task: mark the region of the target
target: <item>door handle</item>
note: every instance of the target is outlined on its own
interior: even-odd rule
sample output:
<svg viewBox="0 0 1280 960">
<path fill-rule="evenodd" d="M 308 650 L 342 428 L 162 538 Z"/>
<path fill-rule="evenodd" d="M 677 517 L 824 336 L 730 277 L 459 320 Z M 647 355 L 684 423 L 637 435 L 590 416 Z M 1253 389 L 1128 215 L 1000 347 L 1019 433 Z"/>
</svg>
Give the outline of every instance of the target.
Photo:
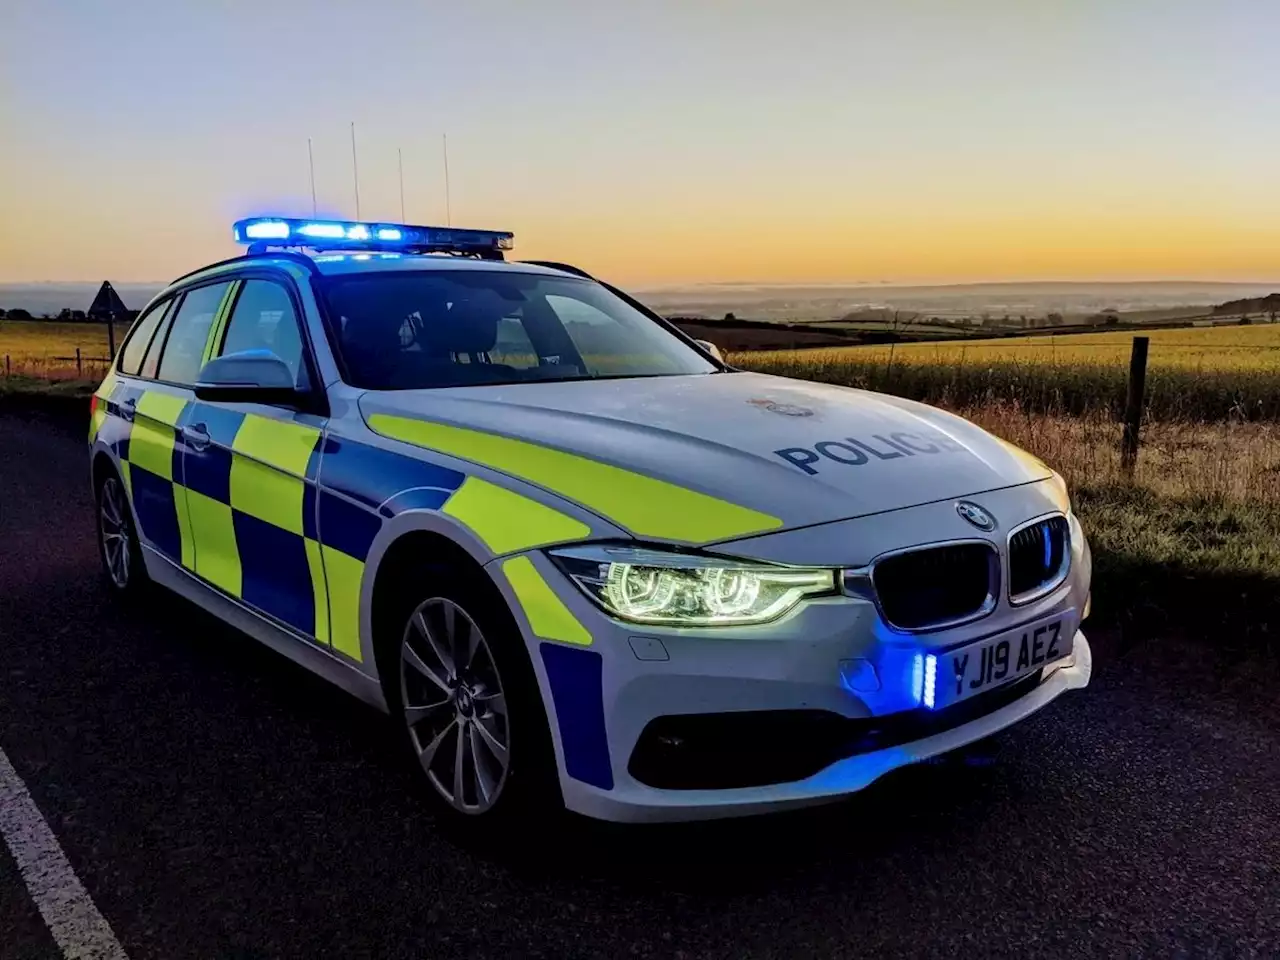
<svg viewBox="0 0 1280 960">
<path fill-rule="evenodd" d="M 211 442 L 211 438 L 204 423 L 197 423 L 183 428 L 183 438 L 194 451 L 201 452 L 208 448 Z"/>
<path fill-rule="evenodd" d="M 122 419 L 128 422 L 132 422 L 135 418 L 137 401 L 137 397 L 131 397 L 123 401 L 119 406 L 119 413 Z"/>
</svg>

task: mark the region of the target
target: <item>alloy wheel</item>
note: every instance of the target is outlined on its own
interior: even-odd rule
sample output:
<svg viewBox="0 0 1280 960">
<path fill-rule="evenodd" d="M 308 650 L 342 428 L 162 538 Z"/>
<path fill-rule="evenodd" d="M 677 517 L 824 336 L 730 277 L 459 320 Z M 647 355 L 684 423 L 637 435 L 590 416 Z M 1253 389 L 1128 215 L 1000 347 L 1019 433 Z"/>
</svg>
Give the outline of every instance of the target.
<svg viewBox="0 0 1280 960">
<path fill-rule="evenodd" d="M 419 605 L 408 619 L 401 643 L 400 691 L 404 717 L 411 743 L 432 786 L 452 808 L 466 814 L 481 814 L 490 809 L 500 797 L 510 766 L 510 736 L 506 698 L 491 649 L 479 627 L 461 606 L 445 598 L 432 598 Z"/>
<path fill-rule="evenodd" d="M 99 508 L 99 518 L 103 559 L 110 579 L 117 588 L 123 590 L 129 586 L 131 551 L 131 537 L 127 519 L 127 510 L 120 482 L 111 476 L 102 485 Z"/>
</svg>

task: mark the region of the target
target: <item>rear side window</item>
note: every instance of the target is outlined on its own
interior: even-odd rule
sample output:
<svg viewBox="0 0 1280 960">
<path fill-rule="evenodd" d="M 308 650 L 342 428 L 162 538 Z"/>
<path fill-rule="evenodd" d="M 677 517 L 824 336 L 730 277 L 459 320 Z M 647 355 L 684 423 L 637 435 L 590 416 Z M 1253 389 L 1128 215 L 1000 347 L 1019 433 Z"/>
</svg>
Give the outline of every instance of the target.
<svg viewBox="0 0 1280 960">
<path fill-rule="evenodd" d="M 288 365 L 296 383 L 303 388 L 307 387 L 303 343 L 299 326 L 292 302 L 285 287 L 278 283 L 266 280 L 245 280 L 228 323 L 219 356 L 249 350 L 267 350 L 276 355 Z"/>
<path fill-rule="evenodd" d="M 137 375 L 140 371 L 143 359 L 155 332 L 171 302 L 166 300 L 154 306 L 136 321 L 130 334 L 121 352 L 118 369 L 122 374 Z"/>
<path fill-rule="evenodd" d="M 175 314 L 175 309 L 170 308 L 153 337 L 142 364 L 140 376 L 149 379 L 156 378 L 161 353 Z"/>
<path fill-rule="evenodd" d="M 187 293 L 177 310 L 165 343 L 159 365 L 158 379 L 179 384 L 194 384 L 202 365 L 204 350 L 215 315 L 230 281 L 197 288 Z"/>
</svg>

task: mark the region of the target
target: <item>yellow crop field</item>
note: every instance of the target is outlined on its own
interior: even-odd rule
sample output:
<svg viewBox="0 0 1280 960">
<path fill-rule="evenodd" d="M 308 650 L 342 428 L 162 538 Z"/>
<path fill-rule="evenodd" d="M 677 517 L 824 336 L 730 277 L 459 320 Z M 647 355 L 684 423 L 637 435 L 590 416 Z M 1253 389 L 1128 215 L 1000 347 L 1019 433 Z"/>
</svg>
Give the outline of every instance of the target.
<svg viewBox="0 0 1280 960">
<path fill-rule="evenodd" d="M 1133 330 L 1098 333 L 771 351 L 747 351 L 731 354 L 728 361 L 744 369 L 881 391 L 954 407 L 977 406 L 995 401 L 1030 411 L 1058 414 L 1077 414 L 1098 410 L 1115 414 L 1123 407 Z M 1214 420 L 1280 420 L 1280 323 L 1155 330 L 1142 333 L 1150 338 L 1147 412 L 1151 419 Z M 0 321 L 0 371 L 47 379 L 75 379 L 77 370 L 73 357 L 80 348 L 84 379 L 101 377 L 107 350 L 106 328 L 100 324 L 41 321 Z M 122 324 L 116 328 L 117 345 L 127 332 Z"/>
<path fill-rule="evenodd" d="M 1133 330 L 1100 333 L 848 347 L 734 353 L 729 362 L 754 371 L 882 391 L 953 406 L 971 406 L 996 401 L 1012 403 L 1028 411 L 1077 414 L 1096 409 L 1119 410 L 1124 402 Z M 1148 416 L 1161 419 L 1280 419 L 1280 323 L 1206 328 L 1158 329 L 1141 334 L 1150 338 L 1147 384 Z"/>
<path fill-rule="evenodd" d="M 1127 331 L 1051 336 L 1012 337 L 988 340 L 950 341 L 894 344 L 892 351 L 895 363 L 953 364 L 968 363 L 1086 364 L 1127 365 L 1134 335 L 1150 337 L 1149 365 L 1180 369 L 1249 370 L 1280 370 L 1280 323 L 1203 328 L 1157 329 L 1143 334 Z M 791 362 L 830 362 L 856 357 L 859 362 L 889 362 L 891 347 L 879 346 L 823 348 L 770 352 L 769 358 L 786 358 Z M 756 361 L 764 361 L 765 355 L 753 354 Z M 748 354 L 737 354 L 740 361 Z"/>
<path fill-rule="evenodd" d="M 0 320 L 0 363 L 7 364 L 0 371 L 62 380 L 76 375 L 75 360 L 56 359 L 62 357 L 74 358 L 77 348 L 81 351 L 83 368 L 86 376 L 94 374 L 101 376 L 104 363 L 97 362 L 108 356 L 108 340 L 106 326 L 94 323 L 65 323 L 49 321 L 14 321 Z M 118 346 L 128 328 L 125 323 L 115 326 L 116 342 Z"/>
</svg>

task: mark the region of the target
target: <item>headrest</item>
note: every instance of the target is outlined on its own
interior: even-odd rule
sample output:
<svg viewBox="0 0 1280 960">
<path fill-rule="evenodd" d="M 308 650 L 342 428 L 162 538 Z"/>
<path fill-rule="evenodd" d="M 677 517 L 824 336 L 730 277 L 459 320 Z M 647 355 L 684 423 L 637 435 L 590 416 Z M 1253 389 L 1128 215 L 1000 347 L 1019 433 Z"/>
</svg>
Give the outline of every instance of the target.
<svg viewBox="0 0 1280 960">
<path fill-rule="evenodd" d="M 473 292 L 466 300 L 455 300 L 447 310 L 432 313 L 425 321 L 421 339 L 425 339 L 424 348 L 431 352 L 445 352 L 458 354 L 487 353 L 496 345 L 498 325 L 507 308 L 505 301 L 494 293 L 482 290 Z"/>
</svg>

